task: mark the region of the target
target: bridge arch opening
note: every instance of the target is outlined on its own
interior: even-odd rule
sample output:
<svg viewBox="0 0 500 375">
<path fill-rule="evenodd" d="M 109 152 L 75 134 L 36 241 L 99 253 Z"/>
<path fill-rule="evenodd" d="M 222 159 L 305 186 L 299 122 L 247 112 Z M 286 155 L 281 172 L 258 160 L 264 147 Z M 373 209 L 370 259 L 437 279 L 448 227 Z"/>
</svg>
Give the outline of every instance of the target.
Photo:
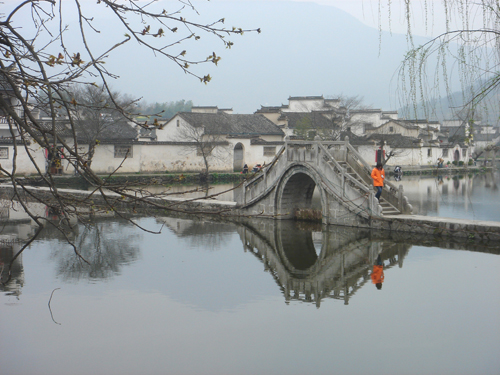
<svg viewBox="0 0 500 375">
<path fill-rule="evenodd" d="M 281 187 L 280 192 L 277 197 L 277 211 L 280 216 L 285 219 L 292 219 L 322 222 L 322 210 L 321 197 L 318 189 L 316 189 L 316 182 L 312 176 L 307 173 L 293 171 L 290 175 L 284 178 Z"/>
</svg>

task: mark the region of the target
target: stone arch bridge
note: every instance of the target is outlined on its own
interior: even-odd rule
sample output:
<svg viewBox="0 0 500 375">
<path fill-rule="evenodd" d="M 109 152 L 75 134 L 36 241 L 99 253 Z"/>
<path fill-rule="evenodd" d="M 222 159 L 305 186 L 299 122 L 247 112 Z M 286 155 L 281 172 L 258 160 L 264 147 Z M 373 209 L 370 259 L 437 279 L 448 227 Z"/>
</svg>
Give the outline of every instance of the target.
<svg viewBox="0 0 500 375">
<path fill-rule="evenodd" d="M 373 227 L 372 218 L 385 216 L 411 213 L 412 208 L 403 194 L 403 186 L 397 187 L 386 180 L 380 203 L 375 197 L 370 175 L 372 168 L 360 155 L 346 137 L 346 141 L 287 141 L 270 164 L 266 166 L 257 174 L 246 181 L 235 194 L 240 215 L 256 215 L 279 219 L 300 219 L 319 220 L 324 224 L 342 225 L 360 227 Z M 313 191 L 317 188 L 321 202 L 321 210 L 315 210 L 312 205 Z"/>
</svg>

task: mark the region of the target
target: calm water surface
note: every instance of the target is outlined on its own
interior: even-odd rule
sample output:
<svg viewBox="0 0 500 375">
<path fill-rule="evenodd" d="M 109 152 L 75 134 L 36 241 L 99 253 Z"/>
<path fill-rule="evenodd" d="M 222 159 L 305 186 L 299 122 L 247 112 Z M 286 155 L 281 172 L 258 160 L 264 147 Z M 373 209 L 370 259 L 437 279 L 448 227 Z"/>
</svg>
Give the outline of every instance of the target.
<svg viewBox="0 0 500 375">
<path fill-rule="evenodd" d="M 71 249 L 56 233 L 46 232 L 29 247 L 14 266 L 12 279 L 0 287 L 0 374 L 302 374 L 500 374 L 500 244 L 450 243 L 405 235 L 401 237 L 353 229 L 330 227 L 326 230 L 302 224 L 256 220 L 235 224 L 167 217 L 138 219 L 140 224 L 161 231 L 161 235 L 148 233 L 113 218 L 102 218 L 91 228 L 80 227 L 74 238 L 90 266 L 79 261 Z M 497 177 L 483 175 L 472 178 L 436 180 L 415 178 L 401 181 L 414 207 L 422 214 L 499 221 Z M 6 280 L 6 266 L 19 247 L 18 241 L 27 238 L 34 228 L 18 211 L 4 214 L 0 251 L 2 279 Z M 385 278 L 379 290 L 372 281 L 373 266 L 380 253 Z"/>
</svg>

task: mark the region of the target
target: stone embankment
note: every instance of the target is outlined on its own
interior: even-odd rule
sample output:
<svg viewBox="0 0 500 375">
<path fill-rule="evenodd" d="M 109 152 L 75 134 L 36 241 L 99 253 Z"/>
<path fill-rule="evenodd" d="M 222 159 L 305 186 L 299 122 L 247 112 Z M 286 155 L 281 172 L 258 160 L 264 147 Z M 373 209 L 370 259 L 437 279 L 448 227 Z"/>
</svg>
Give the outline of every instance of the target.
<svg viewBox="0 0 500 375">
<path fill-rule="evenodd" d="M 500 222 L 460 219 L 413 215 L 393 215 L 395 216 L 372 217 L 373 229 L 380 230 L 386 232 L 409 233 L 428 236 L 437 240 L 450 239 L 461 239 L 466 242 L 489 242 L 496 241 L 500 247 Z M 237 220 L 238 216 L 232 211 L 238 208 L 235 202 L 228 202 L 212 200 L 173 198 L 167 199 L 154 199 L 156 209 L 165 212 L 194 212 L 198 215 L 203 214 L 216 214 L 230 220 Z M 86 207 L 98 206 L 105 203 L 101 196 L 96 193 L 89 197 L 89 192 L 80 190 L 60 189 L 59 193 L 72 196 L 84 203 Z M 132 203 L 117 194 L 110 193 L 107 199 L 112 198 L 116 210 L 126 210 Z M 29 188 L 33 194 L 42 197 L 47 197 L 51 195 L 48 188 L 40 187 Z M 12 196 L 12 186 L 6 185 L 0 185 L 0 194 L 4 199 Z M 136 200 L 133 205 L 139 209 L 140 204 Z M 263 217 L 257 215 L 258 219 Z M 141 204 L 146 207 L 146 203 Z"/>
<path fill-rule="evenodd" d="M 490 166 L 485 167 L 483 166 L 455 166 L 439 168 L 435 166 L 402 166 L 403 176 L 414 175 L 446 175 L 450 174 L 459 175 L 464 175 L 490 172 L 494 169 Z M 393 170 L 389 167 L 390 168 L 386 168 L 386 172 L 390 175 L 394 174 Z"/>
<path fill-rule="evenodd" d="M 388 231 L 422 234 L 444 238 L 464 239 L 462 241 L 500 241 L 500 222 L 462 219 L 416 215 L 395 215 L 393 216 L 388 216 L 373 218 L 373 227 Z"/>
</svg>

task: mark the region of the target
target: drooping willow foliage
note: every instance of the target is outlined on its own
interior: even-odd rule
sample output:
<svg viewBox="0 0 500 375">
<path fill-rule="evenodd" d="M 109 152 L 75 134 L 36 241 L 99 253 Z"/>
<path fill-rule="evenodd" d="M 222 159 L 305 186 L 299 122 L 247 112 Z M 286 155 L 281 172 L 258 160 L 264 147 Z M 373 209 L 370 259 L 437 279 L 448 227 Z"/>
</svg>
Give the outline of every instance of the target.
<svg viewBox="0 0 500 375">
<path fill-rule="evenodd" d="M 437 111 L 441 110 L 458 119 L 469 122 L 479 119 L 498 123 L 500 72 L 500 0 L 400 0 L 403 6 L 409 49 L 400 66 L 398 84 L 398 95 L 401 106 L 408 109 L 407 116 L 431 118 L 438 117 Z M 442 31 L 422 44 L 417 44 L 414 30 L 418 17 L 414 17 L 418 11 L 418 16 L 423 15 L 426 28 L 430 30 L 436 27 L 436 23 L 443 23 Z M 433 105 L 439 97 L 447 97 L 447 108 L 437 108 Z M 379 0 L 379 14 L 381 4 L 389 8 L 394 7 L 394 0 Z M 461 92 L 460 97 L 452 94 L 457 91 Z M 494 114 L 488 118 L 488 111 Z"/>
</svg>

